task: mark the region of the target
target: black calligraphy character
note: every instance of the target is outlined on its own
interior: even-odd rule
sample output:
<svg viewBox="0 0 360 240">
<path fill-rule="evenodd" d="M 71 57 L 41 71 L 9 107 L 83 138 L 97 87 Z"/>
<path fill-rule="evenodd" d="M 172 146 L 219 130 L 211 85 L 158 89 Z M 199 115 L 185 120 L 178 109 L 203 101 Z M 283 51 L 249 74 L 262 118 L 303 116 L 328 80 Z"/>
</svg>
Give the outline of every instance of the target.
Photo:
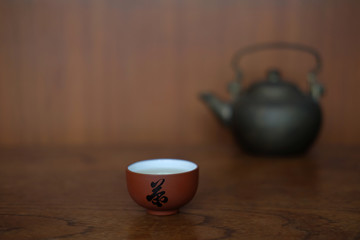
<svg viewBox="0 0 360 240">
<path fill-rule="evenodd" d="M 159 180 L 155 182 L 151 182 L 151 187 L 153 188 L 152 193 L 151 195 L 147 195 L 146 198 L 147 200 L 152 202 L 155 205 L 159 207 L 160 207 L 164 204 L 161 203 L 165 203 L 169 200 L 168 199 L 166 196 L 162 196 L 165 194 L 165 191 L 159 191 L 163 188 L 161 187 L 165 181 L 165 179 L 159 179 Z"/>
</svg>

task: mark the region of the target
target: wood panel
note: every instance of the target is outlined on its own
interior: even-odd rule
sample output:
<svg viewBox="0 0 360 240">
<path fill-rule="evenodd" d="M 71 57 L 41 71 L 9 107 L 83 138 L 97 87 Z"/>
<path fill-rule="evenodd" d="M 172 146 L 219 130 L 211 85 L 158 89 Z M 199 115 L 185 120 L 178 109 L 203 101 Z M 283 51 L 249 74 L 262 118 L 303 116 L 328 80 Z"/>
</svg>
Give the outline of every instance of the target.
<svg viewBox="0 0 360 240">
<path fill-rule="evenodd" d="M 256 158 L 243 155 L 230 147 L 137 147 L 128 148 L 110 148 L 106 147 L 92 148 L 14 148 L 0 151 L 0 240 L 27 239 L 70 239 L 74 240 L 103 239 L 140 239 L 204 240 L 217 239 L 250 239 L 283 240 L 301 239 L 314 240 L 338 240 L 359 239 L 360 233 L 360 149 L 353 147 L 339 147 L 329 148 L 320 146 L 306 156 L 290 159 L 278 159 Z M 159 217 L 146 214 L 145 210 L 134 202 L 128 194 L 125 177 L 126 166 L 136 160 L 161 156 L 173 156 L 194 160 L 200 167 L 200 178 L 197 193 L 190 203 L 180 208 L 179 214 Z M 166 192 L 169 186 L 165 181 L 162 190 Z M 169 198 L 166 204 L 170 204 L 174 199 Z M 149 195 L 152 189 L 149 182 Z"/>
<path fill-rule="evenodd" d="M 360 82 L 359 62 L 360 58 L 359 1 L 320 0 L 316 1 L 249 0 L 235 1 L 179 1 L 133 1 L 29 0 L 1 0 L 0 5 L 0 145 L 70 145 L 117 144 L 121 143 L 184 144 L 232 143 L 231 135 L 217 123 L 210 113 L 197 98 L 199 91 L 212 90 L 226 98 L 225 85 L 233 76 L 229 65 L 230 59 L 235 50 L 250 44 L 271 41 L 291 41 L 310 45 L 318 49 L 323 55 L 324 69 L 320 77 L 328 91 L 322 102 L 324 109 L 325 121 L 319 144 L 360 144 L 360 114 L 358 110 Z M 248 84 L 263 76 L 267 67 L 280 66 L 285 76 L 305 88 L 305 73 L 314 64 L 311 58 L 303 54 L 273 51 L 251 56 L 243 63 Z"/>
</svg>

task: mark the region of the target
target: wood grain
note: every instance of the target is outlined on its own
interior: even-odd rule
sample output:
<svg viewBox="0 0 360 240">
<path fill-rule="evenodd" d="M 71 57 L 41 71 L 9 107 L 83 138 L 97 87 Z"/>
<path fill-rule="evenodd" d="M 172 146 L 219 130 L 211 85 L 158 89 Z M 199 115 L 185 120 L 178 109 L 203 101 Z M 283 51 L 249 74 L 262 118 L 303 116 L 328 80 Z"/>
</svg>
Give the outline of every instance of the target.
<svg viewBox="0 0 360 240">
<path fill-rule="evenodd" d="M 322 239 L 358 239 L 360 235 L 360 153 L 358 148 L 342 147 L 317 148 L 306 157 L 287 159 L 271 159 L 248 157 L 229 147 L 151 147 L 125 146 L 121 148 L 58 148 L 48 149 L 22 148 L 4 149 L 0 151 L 0 239 L 153 239 Z M 128 195 L 125 182 L 125 169 L 128 164 L 138 160 L 169 156 L 188 159 L 197 163 L 200 168 L 200 179 L 198 191 L 194 199 L 176 215 L 163 217 L 147 215 L 144 209 L 134 203 Z"/>
<path fill-rule="evenodd" d="M 347 0 L 343 1 L 329 0 L 310 1 L 292 0 L 288 1 L 276 0 L 206 1 L 178 0 L 140 1 L 52 0 L 2 0 L 0 4 L 0 146 L 33 145 L 51 146 L 66 145 L 105 145 L 141 143 L 146 144 L 196 144 L 231 143 L 232 139 L 227 131 L 220 127 L 208 110 L 199 101 L 197 96 L 200 91 L 211 90 L 226 98 L 225 85 L 234 77 L 229 66 L 231 55 L 238 49 L 251 44 L 272 41 L 287 41 L 307 44 L 316 48 L 322 53 L 325 68 L 319 78 L 326 86 L 327 92 L 322 101 L 326 121 L 318 144 L 360 144 L 359 106 L 360 72 L 358 65 L 360 61 L 359 1 Z M 267 68 L 277 66 L 284 72 L 284 76 L 305 88 L 305 73 L 313 64 L 313 59 L 303 54 L 271 51 L 251 56 L 242 63 L 248 84 L 262 77 Z"/>
</svg>

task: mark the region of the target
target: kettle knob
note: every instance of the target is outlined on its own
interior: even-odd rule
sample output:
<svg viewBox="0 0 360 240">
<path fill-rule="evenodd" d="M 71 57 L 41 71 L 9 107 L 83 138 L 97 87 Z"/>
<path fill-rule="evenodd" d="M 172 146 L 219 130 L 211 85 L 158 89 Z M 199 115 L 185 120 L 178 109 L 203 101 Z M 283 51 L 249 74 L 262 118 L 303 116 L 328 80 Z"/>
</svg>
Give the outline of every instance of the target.
<svg viewBox="0 0 360 240">
<path fill-rule="evenodd" d="M 282 77 L 279 70 L 275 69 L 272 69 L 268 71 L 267 76 L 267 81 L 274 83 L 278 83 L 278 82 L 282 81 Z"/>
</svg>

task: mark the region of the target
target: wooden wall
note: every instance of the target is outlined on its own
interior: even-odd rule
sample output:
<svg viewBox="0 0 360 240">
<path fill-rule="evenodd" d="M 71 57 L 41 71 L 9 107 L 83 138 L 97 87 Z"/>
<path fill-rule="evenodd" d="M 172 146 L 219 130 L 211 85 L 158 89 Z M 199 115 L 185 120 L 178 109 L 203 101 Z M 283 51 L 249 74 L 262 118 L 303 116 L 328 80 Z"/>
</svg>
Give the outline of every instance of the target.
<svg viewBox="0 0 360 240">
<path fill-rule="evenodd" d="M 234 77 L 228 64 L 235 50 L 250 44 L 272 41 L 289 41 L 311 45 L 322 53 L 324 65 L 320 78 L 328 90 L 321 102 L 324 109 L 325 123 L 318 144 L 360 144 L 360 1 L 352 0 L 222 0 L 128 0 L 124 1 L 106 0 L 0 0 L 0 146 L 130 144 L 190 144 L 231 143 L 230 134 L 219 125 L 197 96 L 200 91 L 211 90 L 226 98 L 225 85 Z M 266 69 L 275 65 L 283 70 L 283 75 L 298 84 L 304 89 L 306 72 L 314 63 L 310 56 L 301 53 L 268 51 L 250 56 L 242 65 L 245 70 L 247 83 L 251 83 L 262 77 Z"/>
</svg>

